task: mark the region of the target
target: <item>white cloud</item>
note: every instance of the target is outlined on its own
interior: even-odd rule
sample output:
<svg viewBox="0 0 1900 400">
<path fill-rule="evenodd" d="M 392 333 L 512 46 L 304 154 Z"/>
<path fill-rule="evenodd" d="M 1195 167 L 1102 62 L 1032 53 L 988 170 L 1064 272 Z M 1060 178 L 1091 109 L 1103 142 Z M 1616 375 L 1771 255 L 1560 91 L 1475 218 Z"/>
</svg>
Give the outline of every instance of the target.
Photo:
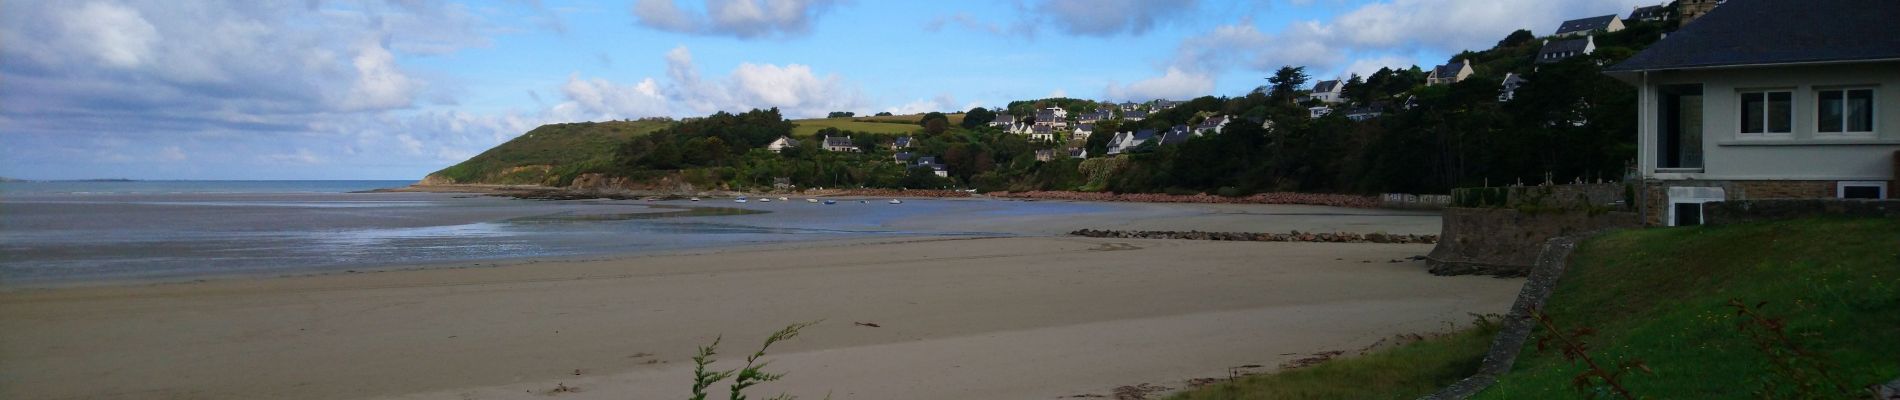
<svg viewBox="0 0 1900 400">
<path fill-rule="evenodd" d="M 1033 7 L 1036 15 L 1045 17 L 1058 29 L 1068 34 L 1090 36 L 1109 36 L 1125 33 L 1133 35 L 1142 35 L 1159 24 L 1179 19 L 1195 8 L 1197 1 L 1193 0 L 1044 0 Z"/>
<path fill-rule="evenodd" d="M 160 149 L 157 156 L 157 160 L 165 162 L 178 162 L 187 160 L 189 158 L 180 146 L 167 146 Z"/>
<path fill-rule="evenodd" d="M 421 83 L 403 73 L 395 63 L 394 55 L 379 43 L 371 41 L 360 46 L 352 62 L 357 72 L 357 78 L 344 102 L 346 109 L 384 109 L 408 107 Z"/>
<path fill-rule="evenodd" d="M 572 75 L 561 90 L 569 100 L 553 108 L 553 115 L 562 118 L 635 118 L 656 116 L 701 115 L 719 111 L 739 112 L 753 109 L 776 108 L 789 117 L 823 116 L 829 112 L 853 110 L 864 106 L 863 97 L 857 89 L 836 75 L 819 75 L 808 65 L 741 63 L 722 80 L 712 81 L 702 79 L 689 49 L 681 45 L 665 53 L 668 83 L 647 78 L 636 84 L 622 85 L 600 78 L 586 79 Z"/>
<path fill-rule="evenodd" d="M 971 104 L 960 109 L 954 97 L 947 93 L 942 93 L 930 99 L 918 99 L 905 104 L 884 109 L 884 111 L 899 115 L 919 114 L 933 112 L 951 112 L 959 110 L 967 110 L 976 106 Z"/>
<path fill-rule="evenodd" d="M 1185 99 L 1210 95 L 1214 88 L 1214 81 L 1210 75 L 1185 71 L 1170 66 L 1162 76 L 1135 82 L 1126 86 L 1121 86 L 1111 83 L 1105 90 L 1109 98 L 1120 100 Z"/>
<path fill-rule="evenodd" d="M 110 3 L 92 2 L 60 14 L 61 25 L 66 28 L 71 43 L 90 51 L 93 56 L 114 67 L 127 68 L 136 67 L 150 59 L 154 44 L 160 39 L 156 28 L 144 19 L 138 10 Z"/>
<path fill-rule="evenodd" d="M 1342 75 L 1358 74 L 1363 77 L 1368 77 L 1381 68 L 1390 68 L 1395 70 L 1408 68 L 1414 64 L 1414 60 L 1408 57 L 1394 56 L 1389 55 L 1357 59 L 1343 69 Z"/>
<path fill-rule="evenodd" d="M 841 4 L 842 0 L 706 0 L 704 14 L 683 10 L 674 0 L 637 0 L 631 9 L 637 23 L 658 30 L 700 35 L 746 38 L 799 36 L 808 33 L 813 22 L 834 7 Z"/>
</svg>

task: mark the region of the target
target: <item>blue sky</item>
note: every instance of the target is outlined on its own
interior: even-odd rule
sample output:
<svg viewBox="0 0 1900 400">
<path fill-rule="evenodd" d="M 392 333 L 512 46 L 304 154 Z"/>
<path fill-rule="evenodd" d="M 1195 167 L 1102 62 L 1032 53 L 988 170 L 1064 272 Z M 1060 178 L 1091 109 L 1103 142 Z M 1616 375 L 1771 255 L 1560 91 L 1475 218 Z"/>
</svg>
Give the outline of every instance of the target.
<svg viewBox="0 0 1900 400">
<path fill-rule="evenodd" d="M 820 116 L 829 111 L 892 112 L 952 111 L 1053 96 L 1119 101 L 1243 94 L 1280 65 L 1306 66 L 1317 79 L 1398 66 L 1439 64 L 1461 49 L 1483 49 L 1520 27 L 1544 35 L 1563 20 L 1628 11 L 1656 0 L 1291 0 L 1287 1 L 981 0 L 941 2 L 818 0 L 512 0 L 463 2 L 426 0 L 296 1 L 207 0 L 186 2 L 127 0 L 0 1 L 0 176 L 33 179 L 416 179 L 545 123 L 665 116 L 681 117 L 776 106 L 792 117 Z"/>
</svg>

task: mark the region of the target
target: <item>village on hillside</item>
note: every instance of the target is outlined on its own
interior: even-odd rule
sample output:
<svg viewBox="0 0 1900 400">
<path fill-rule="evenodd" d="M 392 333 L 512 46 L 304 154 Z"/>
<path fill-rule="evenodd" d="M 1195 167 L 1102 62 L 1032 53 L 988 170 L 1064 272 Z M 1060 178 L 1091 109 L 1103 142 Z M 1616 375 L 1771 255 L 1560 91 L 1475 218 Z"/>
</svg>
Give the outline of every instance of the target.
<svg viewBox="0 0 1900 400">
<path fill-rule="evenodd" d="M 1034 151 L 1037 161 L 1115 156 L 1139 151 L 1144 146 L 1169 146 L 1185 143 L 1188 139 L 1220 134 L 1229 124 L 1248 123 L 1271 129 L 1273 122 L 1263 114 L 1231 115 L 1205 111 L 1197 112 L 1184 122 L 1160 127 L 1141 123 L 1153 114 L 1169 110 L 1188 102 L 1184 100 L 1156 99 L 1142 102 L 1066 101 L 1067 107 L 1046 100 L 1024 102 L 1034 107 L 988 108 L 991 119 L 982 126 L 1025 138 L 1044 147 Z M 1626 14 L 1611 14 L 1572 19 L 1555 26 L 1550 34 L 1529 39 L 1515 33 L 1505 41 L 1536 40 L 1535 52 L 1502 64 L 1513 67 L 1492 71 L 1497 102 L 1509 102 L 1518 98 L 1518 90 L 1528 82 L 1520 68 L 1535 69 L 1598 51 L 1597 37 L 1622 31 L 1631 24 L 1646 24 L 1652 27 L 1672 30 L 1689 24 L 1723 2 L 1715 0 L 1678 0 L 1669 3 L 1638 7 Z M 1424 69 L 1399 70 L 1383 69 L 1369 79 L 1357 75 L 1319 80 L 1299 91 L 1293 101 L 1305 110 L 1306 118 L 1317 119 L 1337 115 L 1358 123 L 1373 120 L 1395 110 L 1410 110 L 1417 105 L 1417 97 L 1404 90 L 1378 97 L 1366 95 L 1368 85 L 1403 81 L 1408 73 L 1425 86 L 1446 86 L 1469 80 L 1480 73 L 1470 58 L 1453 58 L 1450 62 Z M 941 177 L 950 177 L 950 169 L 936 157 L 912 152 L 912 136 L 895 137 L 881 145 L 895 152 L 891 161 L 909 168 L 925 169 Z M 818 136 L 819 148 L 838 152 L 858 152 L 863 150 L 851 136 Z M 775 153 L 798 146 L 799 140 L 788 136 L 777 138 L 767 148 Z M 1091 136 L 1107 134 L 1106 145 L 1091 153 L 1089 144 Z M 1264 85 L 1251 94 L 1266 94 L 1271 89 Z"/>
</svg>

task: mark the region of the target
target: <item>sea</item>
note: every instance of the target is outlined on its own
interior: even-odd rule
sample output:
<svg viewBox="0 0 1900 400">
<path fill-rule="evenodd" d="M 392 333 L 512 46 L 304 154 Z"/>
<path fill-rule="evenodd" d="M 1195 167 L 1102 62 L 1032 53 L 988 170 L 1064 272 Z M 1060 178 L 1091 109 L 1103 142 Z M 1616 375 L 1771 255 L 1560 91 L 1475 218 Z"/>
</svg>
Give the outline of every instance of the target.
<svg viewBox="0 0 1900 400">
<path fill-rule="evenodd" d="M 536 201 L 473 194 L 366 192 L 409 185 L 412 181 L 76 181 L 0 183 L 0 289 L 193 280 L 235 276 L 262 277 L 362 271 L 391 268 L 477 266 L 498 261 L 635 254 L 670 250 L 822 240 L 909 236 L 1011 236 L 1019 233 L 936 229 L 900 221 L 966 216 L 1005 218 L 1110 212 L 1107 205 L 1079 203 L 935 200 L 907 200 L 901 205 L 888 204 L 888 199 L 844 200 L 831 206 L 802 200 L 736 203 L 729 199 L 661 201 L 613 200 Z"/>
</svg>

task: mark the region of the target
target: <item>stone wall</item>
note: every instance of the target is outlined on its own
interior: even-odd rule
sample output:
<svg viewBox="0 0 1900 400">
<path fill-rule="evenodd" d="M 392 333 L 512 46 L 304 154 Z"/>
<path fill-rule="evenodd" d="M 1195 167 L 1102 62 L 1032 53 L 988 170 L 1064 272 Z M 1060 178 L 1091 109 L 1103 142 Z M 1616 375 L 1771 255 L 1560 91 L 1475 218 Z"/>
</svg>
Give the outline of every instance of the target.
<svg viewBox="0 0 1900 400">
<path fill-rule="evenodd" d="M 1722 187 L 1725 197 L 1731 201 L 1742 201 L 1784 199 L 1835 199 L 1837 194 L 1836 189 L 1839 181 L 1827 180 L 1755 180 L 1739 181 L 1705 180 L 1703 181 L 1652 181 L 1645 184 L 1646 199 L 1643 201 L 1646 206 L 1645 224 L 1651 226 L 1666 225 L 1664 221 L 1668 205 L 1667 187 Z"/>
<path fill-rule="evenodd" d="M 1626 212 L 1556 211 L 1528 212 L 1510 209 L 1449 208 L 1444 212 L 1441 233 L 1437 245 L 1426 259 L 1432 273 L 1440 275 L 1489 275 L 1509 277 L 1524 276 L 1535 262 L 1543 244 L 1552 238 L 1576 233 L 1609 229 L 1640 227 L 1636 213 Z"/>
<path fill-rule="evenodd" d="M 1900 200 L 1853 200 L 1831 199 L 1775 199 L 1771 200 L 1744 200 L 1706 203 L 1704 207 L 1706 225 L 1718 225 L 1760 221 L 1819 217 L 1900 218 Z"/>
</svg>

